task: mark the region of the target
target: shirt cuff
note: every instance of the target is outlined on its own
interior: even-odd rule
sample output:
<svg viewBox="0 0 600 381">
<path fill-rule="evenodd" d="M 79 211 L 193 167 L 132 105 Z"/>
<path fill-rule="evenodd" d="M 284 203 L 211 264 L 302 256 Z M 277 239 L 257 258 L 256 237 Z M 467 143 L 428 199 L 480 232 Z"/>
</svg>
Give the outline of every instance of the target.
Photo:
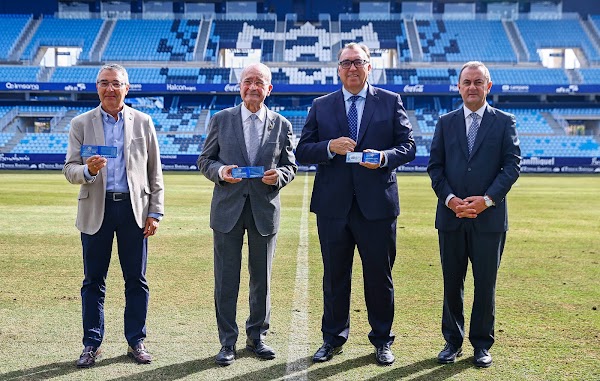
<svg viewBox="0 0 600 381">
<path fill-rule="evenodd" d="M 387 154 L 383 151 L 381 151 L 382 156 L 383 154 L 384 160 L 384 161 L 382 165 L 379 166 L 381 167 L 387 167 L 388 163 Z"/>
<path fill-rule="evenodd" d="M 445 201 L 445 204 L 448 208 L 449 206 L 449 202 L 452 198 L 457 197 L 452 193 L 450 193 L 447 197 Z"/>
<path fill-rule="evenodd" d="M 225 167 L 226 166 L 221 166 L 218 170 L 218 175 L 220 180 L 224 182 L 223 171 Z"/>
<path fill-rule="evenodd" d="M 154 218 L 158 220 L 159 221 L 161 221 L 163 217 L 163 214 L 157 213 L 148 213 L 148 217 Z"/>
<path fill-rule="evenodd" d="M 327 150 L 329 159 L 332 159 L 336 154 L 332 152 L 331 153 L 330 146 L 331 141 L 330 139 L 327 145 Z"/>
<path fill-rule="evenodd" d="M 84 177 L 87 183 L 93 183 L 96 179 L 97 175 L 91 175 L 89 171 L 88 166 L 86 163 L 84 166 Z"/>
</svg>

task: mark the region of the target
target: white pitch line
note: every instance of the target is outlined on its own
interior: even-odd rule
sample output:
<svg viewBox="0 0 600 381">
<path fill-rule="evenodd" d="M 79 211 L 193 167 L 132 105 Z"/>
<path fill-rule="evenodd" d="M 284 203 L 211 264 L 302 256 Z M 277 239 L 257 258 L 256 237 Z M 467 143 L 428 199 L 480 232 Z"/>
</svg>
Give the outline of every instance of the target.
<svg viewBox="0 0 600 381">
<path fill-rule="evenodd" d="M 289 341 L 285 380 L 302 381 L 307 381 L 307 372 L 309 364 L 307 358 L 309 353 L 308 332 L 308 215 L 309 211 L 308 198 L 308 182 L 309 174 L 305 173 L 299 236 L 299 241 L 297 255 L 297 264 L 290 334 Z"/>
</svg>

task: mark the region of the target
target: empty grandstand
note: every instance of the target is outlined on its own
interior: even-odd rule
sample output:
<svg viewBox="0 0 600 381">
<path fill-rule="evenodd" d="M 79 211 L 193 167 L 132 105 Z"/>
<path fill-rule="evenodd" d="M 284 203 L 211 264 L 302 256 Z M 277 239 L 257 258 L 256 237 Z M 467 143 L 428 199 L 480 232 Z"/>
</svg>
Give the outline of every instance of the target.
<svg viewBox="0 0 600 381">
<path fill-rule="evenodd" d="M 401 2 L 391 1 L 387 12 L 373 12 L 353 1 L 316 5 L 300 10 L 292 0 L 250 2 L 256 12 L 236 11 L 236 2 L 218 1 L 205 4 L 200 12 L 176 2 L 164 2 L 173 13 L 144 12 L 133 3 L 98 1 L 63 8 L 60 2 L 32 1 L 33 6 L 23 4 L 16 13 L 0 15 L 5 32 L 0 40 L 0 153 L 18 155 L 64 155 L 71 118 L 98 105 L 94 79 L 102 62 L 120 62 L 128 68 L 131 86 L 127 101 L 153 117 L 163 155 L 192 163 L 201 150 L 210 114 L 240 102 L 237 84 L 242 67 L 251 62 L 264 61 L 272 70 L 274 89 L 266 104 L 288 118 L 299 136 L 312 98 L 339 89 L 341 83 L 337 75 L 337 52 L 346 42 L 359 41 L 371 48 L 373 69 L 369 82 L 401 94 L 414 128 L 421 162 L 426 159 L 438 116 L 460 106 L 457 84 L 461 64 L 470 60 L 483 60 L 489 67 L 494 85 L 488 102 L 515 114 L 525 157 L 586 158 L 598 164 L 600 125 L 598 99 L 600 92 L 600 7 L 587 6 L 586 1 L 558 2 L 545 6 L 525 6 L 515 0 L 496 6 L 480 1 L 464 1 L 474 5 L 469 12 L 453 10 L 451 4 L 418 12 Z"/>
</svg>

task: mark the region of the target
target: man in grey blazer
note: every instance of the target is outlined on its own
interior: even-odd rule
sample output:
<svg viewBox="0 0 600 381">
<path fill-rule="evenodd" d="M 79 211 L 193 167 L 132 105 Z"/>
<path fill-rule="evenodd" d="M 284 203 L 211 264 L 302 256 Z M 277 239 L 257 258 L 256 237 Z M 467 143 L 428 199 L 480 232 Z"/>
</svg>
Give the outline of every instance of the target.
<svg viewBox="0 0 600 381">
<path fill-rule="evenodd" d="M 83 338 L 84 349 L 76 365 L 81 368 L 93 366 L 101 351 L 100 347 L 104 334 L 104 303 L 106 287 L 105 281 L 110 263 L 113 239 L 116 232 L 119 258 L 125 282 L 125 336 L 128 343 L 128 355 L 138 363 L 147 364 L 152 360 L 143 343 L 146 336 L 146 321 L 149 293 L 145 276 L 147 260 L 147 239 L 155 234 L 164 213 L 164 187 L 158 143 L 153 123 L 150 116 L 126 106 L 124 100 L 129 88 L 128 74 L 122 66 L 115 64 L 101 66 L 97 76 L 96 85 L 101 104 L 96 108 L 72 119 L 67 154 L 63 172 L 68 182 L 80 185 L 76 226 L 81 232 L 83 251 L 84 277 L 81 293 L 82 298 Z M 108 158 L 97 154 L 82 154 L 82 146 L 103 146 L 116 147 L 116 156 Z"/>
<path fill-rule="evenodd" d="M 236 321 L 236 308 L 239 288 L 242 252 L 244 233 L 248 232 L 248 267 L 250 275 L 250 315 L 246 321 L 246 348 L 262 359 L 275 359 L 275 351 L 264 342 L 270 320 L 270 283 L 272 263 L 280 217 L 280 205 L 279 190 L 294 179 L 297 169 L 292 144 L 292 127 L 290 122 L 264 105 L 264 101 L 273 89 L 269 67 L 259 63 L 250 65 L 241 72 L 240 93 L 243 103 L 237 106 L 220 111 L 211 118 L 202 154 L 198 157 L 198 166 L 202 174 L 215 183 L 211 205 L 210 226 L 213 230 L 214 245 L 215 307 L 221 349 L 215 359 L 216 363 L 223 366 L 229 365 L 235 361 L 235 346 L 239 333 Z M 234 177 L 234 167 L 261 167 L 264 172 L 261 177 L 245 178 Z"/>
<path fill-rule="evenodd" d="M 431 145 L 429 165 L 427 169 L 432 181 L 432 187 L 438 198 L 435 226 L 438 230 L 440 253 L 444 284 L 442 332 L 447 344 L 437 357 L 438 363 L 452 363 L 461 355 L 464 336 L 464 282 L 469 261 L 471 262 L 474 281 L 474 297 L 471 315 L 469 339 L 474 348 L 474 364 L 479 367 L 488 367 L 493 363 L 489 350 L 494 342 L 495 302 L 495 290 L 497 275 L 508 229 L 508 221 L 506 195 L 519 177 L 520 169 L 520 151 L 515 116 L 492 107 L 487 103 L 486 98 L 492 86 L 489 71 L 482 62 L 473 61 L 464 64 L 460 72 L 458 87 L 465 106 L 439 117 Z"/>
</svg>

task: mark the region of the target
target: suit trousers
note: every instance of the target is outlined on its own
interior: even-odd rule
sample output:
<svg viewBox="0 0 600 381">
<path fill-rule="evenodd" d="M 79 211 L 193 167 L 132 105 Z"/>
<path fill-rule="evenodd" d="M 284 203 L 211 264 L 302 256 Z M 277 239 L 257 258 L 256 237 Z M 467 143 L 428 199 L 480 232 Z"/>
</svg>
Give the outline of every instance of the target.
<svg viewBox="0 0 600 381">
<path fill-rule="evenodd" d="M 477 232 L 472 221 L 464 221 L 458 231 L 438 231 L 444 286 L 444 294 L 442 324 L 442 333 L 447 342 L 457 347 L 462 347 L 464 335 L 464 285 L 469 259 L 471 262 L 474 281 L 474 297 L 470 322 L 469 339 L 474 348 L 490 349 L 494 342 L 495 302 L 495 291 L 497 275 L 506 237 L 506 232 Z"/>
<path fill-rule="evenodd" d="M 350 302 L 353 259 L 355 247 L 358 249 L 362 264 L 365 299 L 371 331 L 368 336 L 372 344 L 377 347 L 394 342 L 394 336 L 391 330 L 394 314 L 394 287 L 391 273 L 396 253 L 396 218 L 376 220 L 367 220 L 362 213 L 355 198 L 348 214 L 345 218 L 332 218 L 317 214 L 317 222 L 324 269 L 323 282 L 324 311 L 322 319 L 323 341 L 337 347 L 343 345 L 348 338 L 350 326 Z"/>
<path fill-rule="evenodd" d="M 243 241 L 245 232 L 248 233 L 249 306 L 249 316 L 246 322 L 246 336 L 251 339 L 263 339 L 269 327 L 271 307 L 270 296 L 270 284 L 272 264 L 276 243 L 276 234 L 264 236 L 259 233 L 255 224 L 249 197 L 237 222 L 230 232 L 224 233 L 213 229 L 214 247 L 214 268 L 215 286 L 214 293 L 216 316 L 220 343 L 224 346 L 231 346 L 236 343 L 239 333 L 236 321 L 236 309 L 239 291 Z"/>
<path fill-rule="evenodd" d="M 106 203 L 103 221 L 100 230 L 92 236 L 81 232 L 81 238 L 83 249 L 84 281 L 81 290 L 83 326 L 83 345 L 98 347 L 102 342 L 104 334 L 104 305 L 106 290 L 106 279 L 110 262 L 114 236 L 116 232 L 119 260 L 125 284 L 125 297 L 124 330 L 126 340 L 130 346 L 134 346 L 146 338 L 146 321 L 149 297 L 149 289 L 145 275 L 147 264 L 147 239 L 144 238 L 143 231 L 136 223 L 130 200 L 114 201 L 106 198 Z"/>
</svg>

